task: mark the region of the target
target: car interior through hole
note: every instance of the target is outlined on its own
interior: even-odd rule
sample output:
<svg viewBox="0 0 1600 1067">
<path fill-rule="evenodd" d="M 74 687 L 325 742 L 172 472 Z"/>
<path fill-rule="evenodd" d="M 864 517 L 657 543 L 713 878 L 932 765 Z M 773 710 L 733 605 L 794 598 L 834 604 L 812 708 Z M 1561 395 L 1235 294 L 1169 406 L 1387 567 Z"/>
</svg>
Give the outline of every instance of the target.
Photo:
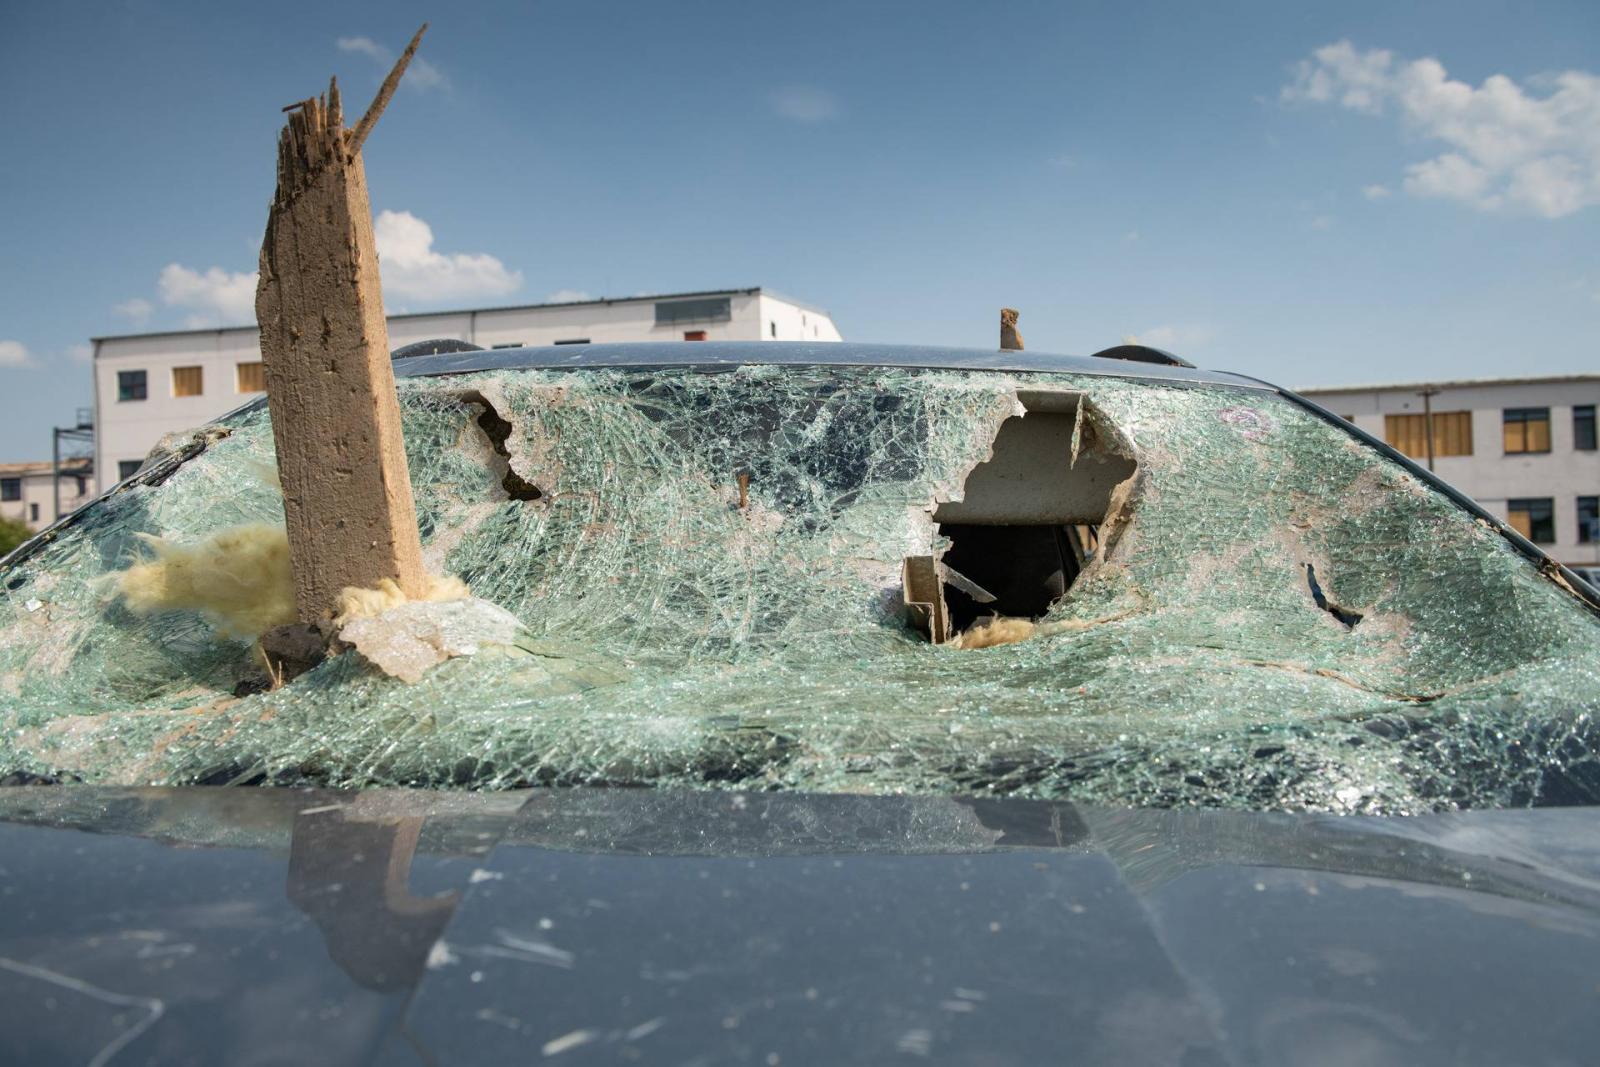
<svg viewBox="0 0 1600 1067">
<path fill-rule="evenodd" d="M 1016 395 L 1025 413 L 1006 418 L 996 434 L 989 458 L 972 469 L 965 479 L 960 499 L 938 501 L 932 517 L 949 546 L 939 555 L 907 557 L 903 569 L 903 591 L 909 622 L 935 643 L 944 643 L 976 624 L 994 617 L 1038 620 L 1065 594 L 1102 546 L 1102 531 L 1116 488 L 1136 473 L 1131 447 L 1095 413 L 1087 398 L 1076 392 L 1023 390 Z"/>
</svg>

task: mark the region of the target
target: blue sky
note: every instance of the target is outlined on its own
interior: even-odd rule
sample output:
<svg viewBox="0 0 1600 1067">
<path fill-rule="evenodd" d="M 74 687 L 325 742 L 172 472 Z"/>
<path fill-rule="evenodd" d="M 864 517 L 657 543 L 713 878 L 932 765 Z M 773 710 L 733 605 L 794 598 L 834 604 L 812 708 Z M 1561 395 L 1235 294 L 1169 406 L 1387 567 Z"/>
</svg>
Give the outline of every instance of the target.
<svg viewBox="0 0 1600 1067">
<path fill-rule="evenodd" d="M 421 57 L 364 151 L 391 310 L 538 302 L 556 294 L 610 295 L 763 285 L 829 309 L 848 340 L 994 346 L 998 306 L 1018 306 L 1029 348 L 1087 353 L 1134 335 L 1209 365 L 1296 385 L 1597 370 L 1600 362 L 1600 3 L 1089 4 L 796 3 L 210 4 L 135 2 L 8 4 L 0 41 L 0 239 L 0 461 L 48 456 L 49 428 L 91 401 L 85 346 L 90 336 L 247 321 L 283 106 L 339 77 L 351 112 L 364 108 L 390 55 L 424 19 L 432 22 Z"/>
</svg>

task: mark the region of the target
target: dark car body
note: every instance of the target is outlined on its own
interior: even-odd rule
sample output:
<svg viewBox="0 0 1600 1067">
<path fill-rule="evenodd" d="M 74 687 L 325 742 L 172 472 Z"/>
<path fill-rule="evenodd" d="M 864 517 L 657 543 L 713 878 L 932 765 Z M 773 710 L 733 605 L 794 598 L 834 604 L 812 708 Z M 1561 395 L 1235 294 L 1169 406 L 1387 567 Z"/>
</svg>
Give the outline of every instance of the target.
<svg viewBox="0 0 1600 1067">
<path fill-rule="evenodd" d="M 1600 825 L 1591 809 L 1567 809 L 1394 818 L 1091 809 L 1029 801 L 575 789 L 495 794 L 45 787 L 0 792 L 6 892 L 0 915 L 0 984 L 7 1007 L 0 1042 L 5 1063 L 615 1063 L 1578 1064 L 1592 1062 L 1600 1031 Z"/>
</svg>

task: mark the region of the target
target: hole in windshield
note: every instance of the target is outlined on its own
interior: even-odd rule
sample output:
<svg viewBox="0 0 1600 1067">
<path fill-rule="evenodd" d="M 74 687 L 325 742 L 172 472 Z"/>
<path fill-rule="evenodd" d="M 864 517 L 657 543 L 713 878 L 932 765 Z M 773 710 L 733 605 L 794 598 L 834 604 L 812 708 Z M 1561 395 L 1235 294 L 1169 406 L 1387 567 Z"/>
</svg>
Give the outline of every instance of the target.
<svg viewBox="0 0 1600 1067">
<path fill-rule="evenodd" d="M 1314 565 L 1306 562 L 1305 567 L 1307 580 L 1314 602 L 1318 608 L 1327 612 L 1347 629 L 1353 629 L 1363 618 L 1362 613 L 1346 609 L 1330 600 L 1326 595 L 1316 576 Z"/>
<path fill-rule="evenodd" d="M 907 562 L 905 595 L 910 623 L 937 644 L 960 635 L 977 625 L 1004 620 L 1040 621 L 1073 585 L 1099 548 L 1099 529 L 1111 507 L 1114 490 L 1135 474 L 1133 460 L 1110 451 L 1090 417 L 1087 401 L 1076 393 L 1025 391 L 1017 396 L 1026 413 L 1002 421 L 986 458 L 965 477 L 960 498 L 938 503 L 935 510 L 936 532 L 949 546 L 931 562 Z"/>
</svg>

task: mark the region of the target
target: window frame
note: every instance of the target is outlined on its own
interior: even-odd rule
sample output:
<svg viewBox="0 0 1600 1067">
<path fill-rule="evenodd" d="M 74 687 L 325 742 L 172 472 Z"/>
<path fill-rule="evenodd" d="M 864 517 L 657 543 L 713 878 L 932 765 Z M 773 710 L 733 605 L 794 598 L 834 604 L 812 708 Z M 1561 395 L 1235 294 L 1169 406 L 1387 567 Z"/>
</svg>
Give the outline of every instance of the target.
<svg viewBox="0 0 1600 1067">
<path fill-rule="evenodd" d="M 143 460 L 118 460 L 118 471 L 119 481 L 125 481 L 137 473 L 139 469 L 143 464 Z"/>
<path fill-rule="evenodd" d="M 707 297 L 684 300 L 657 301 L 654 306 L 655 326 L 676 328 L 686 324 L 728 322 L 732 320 L 731 297 Z"/>
<path fill-rule="evenodd" d="M 1555 527 L 1554 498 L 1511 498 L 1506 501 L 1507 523 L 1535 545 L 1548 545 L 1557 543 Z M 1515 512 L 1521 512 L 1527 515 L 1525 531 L 1515 520 Z M 1536 513 L 1543 510 L 1542 516 Z M 1541 532 L 1548 536 L 1540 537 Z"/>
<path fill-rule="evenodd" d="M 1551 430 L 1550 407 L 1534 407 L 1502 408 L 1502 446 L 1504 455 L 1532 455 L 1549 454 L 1551 450 Z M 1529 426 L 1536 425 L 1542 422 L 1544 426 L 1544 448 L 1528 447 Z M 1514 426 L 1521 426 L 1521 448 L 1510 448 L 1510 429 Z"/>
<path fill-rule="evenodd" d="M 132 369 L 116 371 L 117 402 L 142 402 L 148 400 L 148 371 L 144 369 Z"/>
<path fill-rule="evenodd" d="M 1578 544 L 1589 544 L 1600 543 L 1600 496 L 1580 496 L 1576 498 Z"/>
<path fill-rule="evenodd" d="M 1574 449 L 1578 451 L 1597 451 L 1596 428 L 1596 404 L 1572 406 Z"/>
<path fill-rule="evenodd" d="M 0 479 L 0 502 L 16 502 L 22 500 L 22 477 L 6 477 Z"/>
</svg>

